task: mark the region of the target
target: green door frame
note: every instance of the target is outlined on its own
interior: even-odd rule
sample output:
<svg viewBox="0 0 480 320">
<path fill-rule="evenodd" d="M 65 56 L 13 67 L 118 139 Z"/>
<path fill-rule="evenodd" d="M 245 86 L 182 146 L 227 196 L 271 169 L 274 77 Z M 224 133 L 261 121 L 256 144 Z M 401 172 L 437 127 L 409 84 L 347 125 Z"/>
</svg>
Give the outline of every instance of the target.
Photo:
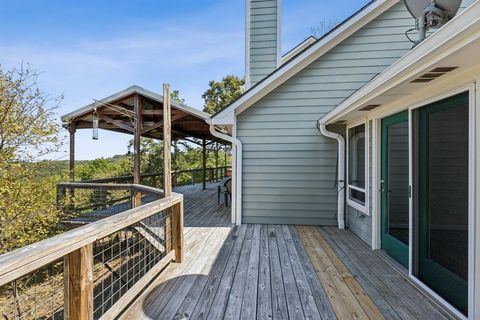
<svg viewBox="0 0 480 320">
<path fill-rule="evenodd" d="M 388 192 L 389 188 L 388 173 L 388 128 L 389 126 L 404 122 L 408 122 L 408 111 L 404 111 L 397 114 L 382 119 L 381 124 L 381 202 L 381 248 L 384 250 L 397 261 L 407 268 L 408 268 L 409 256 L 409 246 L 398 239 L 392 236 L 388 232 Z"/>
<path fill-rule="evenodd" d="M 468 306 L 468 282 L 434 261 L 428 258 L 428 245 L 429 233 L 428 224 L 429 200 L 428 194 L 429 186 L 428 179 L 429 175 L 428 168 L 428 120 L 430 114 L 447 110 L 463 104 L 468 104 L 469 98 L 468 93 L 463 93 L 421 108 L 419 115 L 419 185 L 418 246 L 418 261 L 419 265 L 418 276 L 421 281 L 425 283 L 443 296 L 456 307 L 466 313 Z"/>
</svg>

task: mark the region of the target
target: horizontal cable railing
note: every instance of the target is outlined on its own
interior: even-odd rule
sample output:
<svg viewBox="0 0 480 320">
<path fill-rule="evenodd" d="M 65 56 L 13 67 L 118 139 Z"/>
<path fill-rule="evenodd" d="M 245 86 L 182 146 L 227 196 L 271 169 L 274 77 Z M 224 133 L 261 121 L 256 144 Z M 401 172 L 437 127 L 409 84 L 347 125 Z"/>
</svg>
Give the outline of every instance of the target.
<svg viewBox="0 0 480 320">
<path fill-rule="evenodd" d="M 132 208 L 141 204 L 150 202 L 159 199 L 163 197 L 163 190 L 141 185 L 113 183 L 99 183 L 65 182 L 57 184 L 57 207 L 63 214 L 63 222 L 69 222 L 77 224 L 84 224 L 104 218 Z"/>
<path fill-rule="evenodd" d="M 172 171 L 172 180 L 173 186 L 181 186 L 191 184 L 201 183 L 203 180 L 203 169 L 192 169 Z M 153 187 L 162 187 L 163 173 L 150 173 L 141 175 L 141 184 Z M 232 167 L 224 166 L 223 167 L 213 168 L 206 168 L 206 180 L 207 182 L 219 180 L 227 176 L 227 171 Z M 78 181 L 82 183 L 122 183 L 124 184 L 133 183 L 134 179 L 133 175 L 129 176 L 124 176 L 100 179 L 86 180 Z"/>
<path fill-rule="evenodd" d="M 173 260 L 181 263 L 183 254 L 183 196 L 177 193 L 142 205 L 138 197 L 149 192 L 163 194 L 161 190 L 132 184 L 134 208 L 127 210 L 0 256 L 0 316 L 4 319 L 110 319 L 118 315 L 165 266 Z"/>
</svg>

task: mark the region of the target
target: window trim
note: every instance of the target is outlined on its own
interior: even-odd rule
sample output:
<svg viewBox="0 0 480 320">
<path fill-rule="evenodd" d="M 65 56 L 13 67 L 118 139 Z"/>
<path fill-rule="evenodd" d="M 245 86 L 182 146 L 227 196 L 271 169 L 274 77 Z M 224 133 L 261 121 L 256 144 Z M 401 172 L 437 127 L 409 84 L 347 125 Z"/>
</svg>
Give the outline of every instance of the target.
<svg viewBox="0 0 480 320">
<path fill-rule="evenodd" d="M 346 144 L 346 166 L 347 168 L 346 183 L 345 183 L 347 191 L 346 198 L 347 205 L 357 210 L 366 215 L 370 215 L 369 212 L 369 151 L 370 144 L 369 137 L 369 125 L 367 119 L 364 117 L 347 125 L 346 132 L 347 143 Z M 350 139 L 349 130 L 357 127 L 363 125 L 364 125 L 365 129 L 365 159 L 364 163 L 365 167 L 364 169 L 365 175 L 365 188 L 361 188 L 350 184 Z M 363 205 L 354 199 L 350 198 L 350 194 L 351 190 L 359 191 L 364 193 L 365 197 L 365 202 Z"/>
</svg>

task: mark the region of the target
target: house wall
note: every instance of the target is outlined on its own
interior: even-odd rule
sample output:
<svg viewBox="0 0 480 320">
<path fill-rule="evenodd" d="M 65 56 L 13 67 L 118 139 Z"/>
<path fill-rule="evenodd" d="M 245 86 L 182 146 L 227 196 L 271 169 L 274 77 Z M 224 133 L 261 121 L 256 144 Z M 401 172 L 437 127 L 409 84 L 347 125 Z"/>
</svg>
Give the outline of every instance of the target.
<svg viewBox="0 0 480 320">
<path fill-rule="evenodd" d="M 373 193 L 372 173 L 373 167 L 373 141 L 372 136 L 373 130 L 372 121 L 368 121 L 368 138 L 369 142 L 368 159 L 369 166 L 368 171 L 368 184 L 366 188 L 368 191 L 369 206 L 368 211 L 368 215 L 361 212 L 350 206 L 346 205 L 347 226 L 358 236 L 364 241 L 370 245 L 372 244 L 372 207 L 373 201 L 372 197 Z"/>
<path fill-rule="evenodd" d="M 372 231 L 374 227 L 372 224 L 373 223 L 372 219 L 374 200 L 372 196 L 374 192 L 378 192 L 375 190 L 373 190 L 373 183 L 372 179 L 373 175 L 373 138 L 373 125 L 371 119 L 369 122 L 369 142 L 370 140 L 369 149 L 369 188 L 368 186 L 369 194 L 369 214 L 367 215 L 347 205 L 346 208 L 346 213 L 347 225 L 354 233 L 371 246 L 372 246 Z M 463 0 L 459 12 L 469 6 L 474 0 Z M 408 176 L 404 178 L 408 178 Z"/>
<path fill-rule="evenodd" d="M 237 116 L 237 136 L 243 143 L 243 162 L 242 219 L 243 223 L 279 223 L 333 225 L 337 225 L 337 194 L 335 182 L 336 177 L 337 141 L 321 136 L 316 127 L 316 121 L 407 52 L 413 46 L 404 35 L 405 31 L 413 26 L 414 22 L 404 5 L 400 2 L 374 20 L 242 113 Z M 370 218 L 361 218 L 348 209 L 349 224 L 351 229 L 367 241 L 371 232 Z"/>
<path fill-rule="evenodd" d="M 276 69 L 280 52 L 279 36 L 280 32 L 279 17 L 279 4 L 280 0 L 247 0 L 247 79 L 247 87 L 252 86 Z"/>
</svg>

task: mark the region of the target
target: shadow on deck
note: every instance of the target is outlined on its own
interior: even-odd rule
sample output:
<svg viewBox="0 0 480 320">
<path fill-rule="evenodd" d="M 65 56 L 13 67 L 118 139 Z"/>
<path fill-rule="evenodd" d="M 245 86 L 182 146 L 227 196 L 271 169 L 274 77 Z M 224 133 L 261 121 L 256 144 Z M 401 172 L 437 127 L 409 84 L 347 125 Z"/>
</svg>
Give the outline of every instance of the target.
<svg viewBox="0 0 480 320">
<path fill-rule="evenodd" d="M 230 209 L 223 204 L 217 205 L 215 184 L 210 184 L 206 191 L 196 187 L 183 187 L 175 190 L 185 195 L 185 261 L 180 264 L 170 264 L 137 299 L 123 315 L 123 319 L 334 319 L 449 319 L 453 318 L 422 292 L 380 254 L 373 251 L 351 232 L 330 227 L 271 225 L 244 225 L 237 227 L 230 225 Z"/>
</svg>

